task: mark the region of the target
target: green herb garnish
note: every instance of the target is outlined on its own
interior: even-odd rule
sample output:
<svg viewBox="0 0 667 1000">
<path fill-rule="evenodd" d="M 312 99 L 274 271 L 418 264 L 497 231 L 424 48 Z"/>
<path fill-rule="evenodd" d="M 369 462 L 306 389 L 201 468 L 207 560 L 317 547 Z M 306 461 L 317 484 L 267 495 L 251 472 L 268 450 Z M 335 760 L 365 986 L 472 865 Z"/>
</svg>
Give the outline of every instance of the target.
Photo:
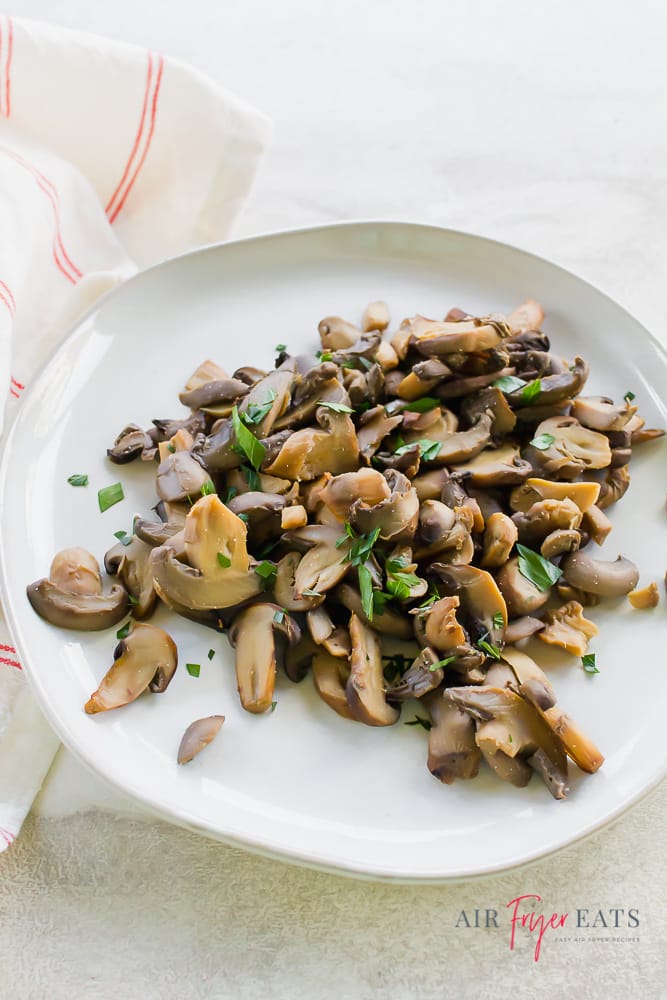
<svg viewBox="0 0 667 1000">
<path fill-rule="evenodd" d="M 228 488 L 223 502 L 228 505 L 230 501 L 237 495 L 238 491 L 234 486 Z"/>
<path fill-rule="evenodd" d="M 232 563 L 230 558 L 221 552 L 217 552 L 217 560 L 219 565 L 223 568 L 230 568 Z"/>
<path fill-rule="evenodd" d="M 242 421 L 247 425 L 257 425 L 264 419 L 271 409 L 276 398 L 276 391 L 270 390 L 266 400 L 262 404 L 253 403 L 249 403 L 246 411 L 240 414 Z"/>
<path fill-rule="evenodd" d="M 285 615 L 286 613 L 284 609 L 277 609 L 273 616 L 273 620 L 277 623 L 280 624 L 284 623 L 285 619 Z"/>
<path fill-rule="evenodd" d="M 492 385 L 498 388 L 505 393 L 514 393 L 517 389 L 525 387 L 527 383 L 518 377 L 509 375 L 510 376 L 502 376 L 493 382 Z"/>
<path fill-rule="evenodd" d="M 316 358 L 322 362 L 328 362 L 332 361 L 333 357 L 332 352 L 320 350 L 316 351 Z"/>
<path fill-rule="evenodd" d="M 585 672 L 589 674 L 598 674 L 600 672 L 596 665 L 596 656 L 595 652 L 590 654 L 585 654 L 582 658 L 582 665 Z"/>
<path fill-rule="evenodd" d="M 544 557 L 521 544 L 517 544 L 518 560 L 518 566 L 520 573 L 541 591 L 546 591 L 558 581 L 562 574 L 561 570 Z"/>
<path fill-rule="evenodd" d="M 477 641 L 477 646 L 489 656 L 496 660 L 500 660 L 501 656 L 500 651 L 495 645 L 483 639 Z"/>
<path fill-rule="evenodd" d="M 407 671 L 411 664 L 411 659 L 402 654 L 398 653 L 390 656 L 386 655 L 382 656 L 382 661 L 387 664 L 384 668 L 384 676 L 387 681 L 393 681 L 397 676 L 401 676 Z"/>
<path fill-rule="evenodd" d="M 448 664 L 457 659 L 457 655 L 451 655 L 447 657 L 438 661 L 430 666 L 429 669 L 432 673 L 433 672 L 438 669 L 446 667 Z"/>
<path fill-rule="evenodd" d="M 357 570 L 362 606 L 364 612 L 368 620 L 372 622 L 374 613 L 373 592 L 372 579 L 370 571 L 365 564 L 359 564 Z"/>
<path fill-rule="evenodd" d="M 266 453 L 266 448 L 254 435 L 246 426 L 239 415 L 238 409 L 235 405 L 232 410 L 232 423 L 238 446 L 248 459 L 251 465 L 258 471 Z"/>
<path fill-rule="evenodd" d="M 624 397 L 623 397 L 625 401 L 629 404 L 636 398 L 635 393 L 629 391 L 625 393 Z"/>
<path fill-rule="evenodd" d="M 428 412 L 440 405 L 440 400 L 436 398 L 426 396 L 409 403 L 403 406 L 404 411 L 415 412 L 421 413 Z"/>
<path fill-rule="evenodd" d="M 118 482 L 103 488 L 98 491 L 98 501 L 100 512 L 104 512 L 117 503 L 124 499 L 124 494 L 122 484 Z"/>
<path fill-rule="evenodd" d="M 272 701 L 270 709 L 270 711 L 272 714 L 275 710 L 277 705 L 277 701 Z"/>
<path fill-rule="evenodd" d="M 113 533 L 114 537 L 125 546 L 129 546 L 132 541 L 132 536 L 122 530 L 120 530 Z"/>
<path fill-rule="evenodd" d="M 432 723 L 428 720 L 420 716 L 416 716 L 414 720 L 409 721 L 404 724 L 407 726 L 420 726 L 427 731 L 430 731 L 432 727 Z"/>
<path fill-rule="evenodd" d="M 137 598 L 130 594 L 128 594 L 128 602 L 131 607 L 136 606 L 139 604 L 139 600 Z"/>
<path fill-rule="evenodd" d="M 240 513 L 236 515 L 243 523 L 247 525 L 249 520 L 249 515 L 245 513 Z"/>
<path fill-rule="evenodd" d="M 200 675 L 200 664 L 192 663 L 186 663 L 186 669 L 189 675 L 198 678 Z"/>
<path fill-rule="evenodd" d="M 504 627 L 504 617 L 502 612 L 498 611 L 493 615 L 492 624 L 494 629 L 499 629 Z"/>
<path fill-rule="evenodd" d="M 89 479 L 87 474 L 74 474 L 69 476 L 67 480 L 68 484 L 74 487 L 83 487 L 88 486 Z"/>
<path fill-rule="evenodd" d="M 336 413 L 346 413 L 351 414 L 355 412 L 355 410 L 345 404 L 320 400 L 317 403 L 318 406 L 323 406 Z"/>
<path fill-rule="evenodd" d="M 280 343 L 275 346 L 275 351 L 279 353 L 284 353 L 287 349 L 286 345 L 282 343 Z"/>
<path fill-rule="evenodd" d="M 555 441 L 555 436 L 549 433 L 542 433 L 530 441 L 530 445 L 539 450 L 547 450 Z"/>
<path fill-rule="evenodd" d="M 206 480 L 203 484 L 200 491 L 202 496 L 210 495 L 216 493 L 215 486 L 211 480 Z"/>
<path fill-rule="evenodd" d="M 425 461 L 432 461 L 438 454 L 442 447 L 442 443 L 438 441 L 434 441 L 429 439 L 419 439 L 417 441 L 399 446 L 394 453 L 397 456 L 404 454 L 418 444 L 421 459 Z"/>
<path fill-rule="evenodd" d="M 250 490 L 253 491 L 262 491 L 261 480 L 259 473 L 255 469 L 248 465 L 242 465 L 241 470 L 246 479 Z"/>
<path fill-rule="evenodd" d="M 120 640 L 125 639 L 128 635 L 132 627 L 132 621 L 128 620 L 116 633 L 116 638 Z"/>
<path fill-rule="evenodd" d="M 538 378 L 528 383 L 523 389 L 521 393 L 521 399 L 525 402 L 529 402 L 538 397 L 541 392 L 541 379 Z"/>
<path fill-rule="evenodd" d="M 358 566 L 366 562 L 370 557 L 373 547 L 377 541 L 381 530 L 379 526 L 371 532 L 366 535 L 356 535 L 349 522 L 345 522 L 345 526 L 346 536 L 342 536 L 335 545 L 340 548 L 339 543 L 344 544 L 348 539 L 352 539 L 352 544 L 349 551 L 342 561 L 347 562 L 354 566 Z"/>
<path fill-rule="evenodd" d="M 254 570 L 265 582 L 266 587 L 270 586 L 273 582 L 277 573 L 277 568 L 275 564 L 269 561 L 264 560 L 254 567 Z"/>
<path fill-rule="evenodd" d="M 215 654 L 215 650 L 211 648 L 210 648 L 207 655 L 209 661 L 212 660 Z"/>
<path fill-rule="evenodd" d="M 304 588 L 302 592 L 302 596 L 318 598 L 324 597 L 321 593 L 316 591 L 309 588 Z"/>
</svg>

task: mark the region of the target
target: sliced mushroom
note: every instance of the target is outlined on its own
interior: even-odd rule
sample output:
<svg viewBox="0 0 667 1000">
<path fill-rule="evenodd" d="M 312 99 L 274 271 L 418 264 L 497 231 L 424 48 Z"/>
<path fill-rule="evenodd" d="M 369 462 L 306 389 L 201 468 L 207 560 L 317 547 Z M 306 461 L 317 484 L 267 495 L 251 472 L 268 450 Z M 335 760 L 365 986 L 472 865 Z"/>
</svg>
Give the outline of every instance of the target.
<svg viewBox="0 0 667 1000">
<path fill-rule="evenodd" d="M 458 596 L 461 603 L 461 617 L 473 641 L 484 639 L 497 646 L 503 644 L 503 632 L 508 619 L 507 608 L 503 595 L 492 575 L 486 571 L 473 566 L 463 565 L 446 566 L 440 563 L 434 563 L 430 568 L 431 572 L 441 580 L 441 589 L 452 595 Z"/>
<path fill-rule="evenodd" d="M 252 538 L 253 546 L 260 546 L 279 534 L 282 530 L 282 515 L 289 501 L 286 495 L 251 490 L 233 497 L 227 501 L 228 508 L 237 516 L 243 515 L 247 520 L 248 531 Z"/>
<path fill-rule="evenodd" d="M 256 413 L 261 419 L 254 419 L 252 431 L 255 436 L 261 439 L 270 435 L 278 418 L 282 415 L 289 405 L 291 397 L 291 392 L 296 380 L 295 373 L 287 362 L 279 368 L 271 372 L 253 385 L 247 395 L 243 397 L 238 407 L 239 415 L 247 415 L 251 417 Z M 269 403 L 271 404 L 268 410 L 264 411 Z"/>
<path fill-rule="evenodd" d="M 248 384 L 238 379 L 223 378 L 201 383 L 195 387 L 184 391 L 179 394 L 179 399 L 182 404 L 193 409 L 199 409 L 218 405 L 222 403 L 228 403 L 230 408 L 232 403 L 249 392 Z"/>
<path fill-rule="evenodd" d="M 360 593 L 353 587 L 345 583 L 336 588 L 335 596 L 343 606 L 355 615 L 367 626 L 376 628 L 381 634 L 407 640 L 413 637 L 411 625 L 404 615 L 391 608 L 387 602 L 382 609 L 374 611 L 373 620 L 368 619 L 363 609 Z"/>
<path fill-rule="evenodd" d="M 596 482 L 554 482 L 534 477 L 526 480 L 524 484 L 513 490 L 510 496 L 510 506 L 512 510 L 525 512 L 536 502 L 540 500 L 561 500 L 570 499 L 583 514 L 591 508 L 597 501 L 600 494 L 600 485 Z"/>
<path fill-rule="evenodd" d="M 389 495 L 372 504 L 368 503 L 361 497 L 353 502 L 349 510 L 349 522 L 360 532 L 367 533 L 379 528 L 381 539 L 399 541 L 411 540 L 416 529 L 419 515 L 419 501 L 416 491 L 412 486 L 409 479 L 397 470 L 387 469 L 383 475 L 389 490 Z"/>
<path fill-rule="evenodd" d="M 459 596 L 449 596 L 436 601 L 422 609 L 414 609 L 410 612 L 414 617 L 415 636 L 421 647 L 431 647 L 444 654 L 454 653 L 467 644 L 468 638 L 456 615 L 460 605 Z"/>
<path fill-rule="evenodd" d="M 527 761 L 523 757 L 517 756 L 513 758 L 501 750 L 492 751 L 489 745 L 485 744 L 481 749 L 481 753 L 484 760 L 500 779 L 520 788 L 525 787 L 532 777 L 533 771 Z"/>
<path fill-rule="evenodd" d="M 157 472 L 156 488 L 159 496 L 165 501 L 174 502 L 182 501 L 199 495 L 204 484 L 210 481 L 210 475 L 188 451 L 173 451 L 159 465 Z"/>
<path fill-rule="evenodd" d="M 235 649 L 237 684 L 242 705 L 248 711 L 254 714 L 260 714 L 270 709 L 273 698 L 277 663 L 283 659 L 285 642 L 295 647 L 301 639 L 301 632 L 294 619 L 276 604 L 262 603 L 245 608 L 236 616 L 228 634 L 230 642 Z"/>
<path fill-rule="evenodd" d="M 554 440 L 546 449 L 528 448 L 526 453 L 536 470 L 540 470 L 548 475 L 570 480 L 586 470 L 606 468 L 611 463 L 611 451 L 607 437 L 603 434 L 583 427 L 574 417 L 565 416 L 547 419 L 538 425 L 535 436 L 547 435 Z"/>
<path fill-rule="evenodd" d="M 196 720 L 187 727 L 180 742 L 177 759 L 179 765 L 189 762 L 208 745 L 214 740 L 225 720 L 225 716 L 217 715 Z"/>
<path fill-rule="evenodd" d="M 569 716 L 563 712 L 555 705 L 546 709 L 542 709 L 538 698 L 530 688 L 522 684 L 520 688 L 521 693 L 537 710 L 551 730 L 567 754 L 577 765 L 581 770 L 591 773 L 597 771 L 604 761 L 604 757 L 596 746 L 581 731 Z"/>
<path fill-rule="evenodd" d="M 171 637 L 163 630 L 147 624 L 139 623 L 134 625 L 126 637 L 121 640 L 114 651 L 114 662 L 85 706 L 86 713 L 94 714 L 123 706 L 133 701 L 150 686 L 153 691 L 164 691 L 176 670 L 178 659 L 177 648 Z"/>
<path fill-rule="evenodd" d="M 361 456 L 366 462 L 370 461 L 384 440 L 401 422 L 401 416 L 388 417 L 384 407 L 378 407 L 371 411 L 367 411 L 360 420 L 360 425 L 357 431 L 357 437 Z M 364 420 L 364 416 L 369 418 Z"/>
<path fill-rule="evenodd" d="M 359 446 L 354 425 L 347 414 L 328 411 L 321 407 L 317 410 L 317 420 L 321 429 L 307 428 L 295 432 L 286 440 L 277 456 L 265 470 L 270 474 L 295 480 L 313 480 L 327 472 L 335 475 L 356 470 L 358 463 Z"/>
<path fill-rule="evenodd" d="M 659 604 L 660 597 L 657 585 L 654 581 L 643 588 L 635 590 L 628 594 L 628 598 L 631 605 L 637 609 L 655 608 Z"/>
<path fill-rule="evenodd" d="M 460 352 L 469 353 L 482 351 L 495 346 L 501 342 L 504 333 L 499 324 L 475 319 L 450 323 L 432 320 L 419 315 L 402 322 L 401 329 L 408 329 L 410 337 L 409 343 L 422 354 L 428 356 L 438 356 L 454 354 Z"/>
<path fill-rule="evenodd" d="M 530 580 L 519 571 L 519 558 L 514 558 L 504 565 L 497 575 L 497 584 L 505 600 L 510 617 L 518 617 L 526 615 L 532 615 L 546 604 L 550 595 L 550 590 L 541 590 Z"/>
<path fill-rule="evenodd" d="M 528 299 L 512 311 L 507 318 L 507 323 L 513 335 L 524 333 L 526 331 L 539 331 L 544 318 L 544 311 L 542 307 L 536 300 Z"/>
<path fill-rule="evenodd" d="M 631 406 L 629 401 L 625 400 L 620 404 L 614 404 L 613 400 L 603 396 L 589 397 L 579 397 L 573 402 L 571 414 L 584 426 L 592 430 L 604 432 L 622 430 L 637 411 L 637 406 Z"/>
<path fill-rule="evenodd" d="M 628 465 L 615 468 L 611 468 L 606 471 L 602 479 L 600 486 L 600 495 L 596 505 L 602 510 L 605 510 L 623 497 L 627 491 L 630 483 L 630 477 Z"/>
<path fill-rule="evenodd" d="M 546 627 L 539 634 L 538 638 L 550 645 L 554 645 L 563 648 L 573 656 L 582 657 L 586 651 L 589 639 L 598 634 L 598 629 L 596 625 L 584 617 L 582 605 L 575 601 L 571 601 L 555 610 L 548 612 L 546 616 L 547 622 Z"/>
<path fill-rule="evenodd" d="M 475 457 L 490 443 L 491 435 L 492 416 L 487 412 L 482 415 L 474 426 L 467 430 L 446 434 L 443 440 L 439 441 L 440 447 L 436 455 L 423 461 L 436 465 L 450 465 L 465 462 Z"/>
<path fill-rule="evenodd" d="M 394 702 L 402 702 L 413 698 L 418 699 L 439 687 L 444 679 L 444 670 L 439 664 L 439 659 L 437 653 L 429 647 L 425 647 L 420 652 L 408 669 L 386 692 L 388 700 Z"/>
<path fill-rule="evenodd" d="M 464 464 L 456 464 L 455 470 L 458 474 L 468 476 L 471 484 L 477 487 L 484 488 L 518 484 L 524 481 L 532 471 L 531 463 L 522 458 L 518 446 L 507 443 L 498 448 L 488 451 L 484 451 Z"/>
<path fill-rule="evenodd" d="M 580 551 L 567 556 L 561 564 L 564 581 L 577 589 L 604 597 L 617 597 L 626 595 L 636 587 L 639 579 L 638 568 L 629 560 L 619 555 L 615 561 L 596 560 L 584 552 Z"/>
<path fill-rule="evenodd" d="M 549 499 L 536 501 L 527 511 L 515 513 L 512 519 L 518 530 L 519 538 L 523 544 L 537 547 L 548 535 L 557 530 L 575 530 L 580 527 L 582 520 L 582 513 L 574 502 L 566 498 L 562 500 Z"/>
<path fill-rule="evenodd" d="M 333 477 L 327 473 L 325 486 L 320 490 L 320 498 L 337 518 L 344 520 L 348 518 L 351 506 L 356 501 L 360 501 L 364 504 L 371 507 L 390 498 L 391 492 L 387 479 L 381 473 L 374 469 L 361 469 L 356 472 L 346 473 Z"/>
<path fill-rule="evenodd" d="M 521 691 L 525 696 L 530 692 L 532 704 L 539 706 L 543 711 L 556 705 L 556 694 L 547 676 L 533 659 L 523 651 L 507 644 L 502 651 L 501 665 L 508 663 L 517 682 L 510 685 L 514 690 Z"/>
<path fill-rule="evenodd" d="M 510 517 L 503 513 L 498 512 L 492 514 L 486 521 L 484 536 L 484 550 L 481 565 L 486 568 L 496 568 L 502 566 L 508 561 L 510 553 L 518 538 L 518 532 L 516 526 Z"/>
<path fill-rule="evenodd" d="M 132 461 L 144 452 L 153 450 L 157 443 L 150 434 L 135 424 L 128 424 L 115 439 L 113 447 L 107 450 L 107 455 L 115 464 L 124 464 Z"/>
<path fill-rule="evenodd" d="M 612 523 L 600 508 L 596 505 L 591 505 L 583 516 L 582 525 L 585 530 L 598 545 L 602 545 L 612 530 Z"/>
<path fill-rule="evenodd" d="M 344 560 L 349 553 L 350 541 L 348 538 L 339 545 L 342 537 L 339 529 L 324 525 L 310 525 L 283 535 L 283 541 L 288 544 L 299 544 L 307 547 L 307 551 L 294 568 L 294 597 L 298 600 L 308 592 L 312 595 L 323 595 L 342 580 L 350 568 L 350 564 Z"/>
<path fill-rule="evenodd" d="M 346 685 L 346 695 L 349 708 L 354 718 L 371 726 L 385 726 L 395 724 L 399 717 L 400 711 L 387 703 L 382 663 L 380 640 L 376 633 L 365 625 L 356 615 L 352 613 L 349 624 L 352 647 L 350 659 L 350 675 Z"/>
<path fill-rule="evenodd" d="M 434 691 L 424 697 L 423 702 L 431 715 L 432 725 L 428 735 L 428 756 L 427 765 L 430 772 L 443 783 L 450 784 L 456 779 L 472 779 L 478 774 L 481 755 L 475 741 L 475 725 L 470 715 L 451 702 L 445 699 L 442 691 Z"/>
<path fill-rule="evenodd" d="M 134 535 L 127 545 L 120 542 L 105 554 L 105 571 L 111 575 L 117 575 L 128 593 L 133 599 L 133 616 L 138 619 L 144 619 L 151 615 L 155 607 L 157 596 L 154 589 L 151 562 L 152 547 Z"/>
<path fill-rule="evenodd" d="M 373 330 L 384 331 L 388 326 L 390 322 L 390 313 L 387 303 L 380 300 L 369 303 L 363 313 L 361 326 L 363 331 L 366 332 Z"/>
<path fill-rule="evenodd" d="M 465 398 L 461 406 L 461 417 L 469 427 L 473 425 L 484 412 L 490 411 L 494 415 L 491 429 L 494 436 L 501 437 L 510 433 L 514 429 L 517 419 L 515 414 L 509 406 L 503 393 L 496 386 L 489 386 L 476 392 Z"/>
<path fill-rule="evenodd" d="M 247 529 L 244 522 L 222 503 L 217 495 L 211 494 L 200 499 L 191 509 L 185 520 L 185 552 L 189 565 L 180 562 L 170 546 L 161 546 L 152 551 L 151 562 L 155 588 L 159 596 L 169 605 L 197 611 L 230 607 L 241 603 L 258 594 L 262 588 L 262 579 L 251 570 L 246 541 Z"/>
<path fill-rule="evenodd" d="M 99 567 L 93 556 L 82 548 L 69 548 L 61 551 L 55 556 L 51 565 L 49 576 L 27 586 L 27 596 L 33 608 L 43 619 L 56 626 L 82 631 L 97 631 L 113 626 L 124 617 L 128 609 L 128 595 L 123 586 L 113 585 L 107 594 L 103 593 Z"/>
<path fill-rule="evenodd" d="M 361 338 L 362 330 L 338 316 L 329 316 L 321 320 L 318 326 L 318 330 L 322 347 L 325 351 L 335 351 L 351 347 Z M 367 329 L 383 329 L 373 325 Z"/>
<path fill-rule="evenodd" d="M 523 616 L 509 621 L 504 634 L 505 642 L 509 645 L 530 637 L 545 627 L 544 622 L 537 618 L 529 616 Z"/>
<path fill-rule="evenodd" d="M 348 719 L 356 719 L 347 702 L 346 687 L 349 678 L 350 668 L 346 661 L 333 656 L 324 649 L 319 649 L 314 656 L 312 663 L 313 677 L 316 689 L 321 699 L 332 708 L 341 716 Z"/>
</svg>

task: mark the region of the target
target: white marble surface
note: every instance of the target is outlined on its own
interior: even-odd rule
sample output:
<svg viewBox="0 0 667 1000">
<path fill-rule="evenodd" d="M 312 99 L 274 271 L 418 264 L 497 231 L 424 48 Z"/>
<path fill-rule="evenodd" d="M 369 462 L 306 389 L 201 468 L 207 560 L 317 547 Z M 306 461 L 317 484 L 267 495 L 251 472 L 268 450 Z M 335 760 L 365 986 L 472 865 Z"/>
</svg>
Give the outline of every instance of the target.
<svg viewBox="0 0 667 1000">
<path fill-rule="evenodd" d="M 441 0 L 341 0 L 327 5 L 297 0 L 210 0 L 92 3 L 87 0 L 17 0 L 12 11 L 137 42 L 188 60 L 268 113 L 275 120 L 275 138 L 239 230 L 240 234 L 358 216 L 415 219 L 483 233 L 543 254 L 598 284 L 664 338 L 663 297 L 667 263 L 667 207 L 664 46 L 667 8 L 657 0 L 539 4 L 532 0 L 470 0 L 467 4 Z M 622 997 L 662 998 L 658 944 L 664 929 L 659 901 L 666 887 L 663 865 L 651 872 L 643 859 L 663 855 L 665 786 L 607 831 L 527 871 L 461 889 L 409 890 L 357 886 L 329 876 L 314 876 L 224 849 L 162 826 L 143 827 L 96 813 L 58 823 L 51 818 L 99 804 L 123 814 L 134 809 L 61 753 L 39 801 L 36 820 L 4 868 L 0 907 L 10 899 L 16 922 L 0 924 L 0 985 L 13 986 L 15 996 L 240 997 L 533 997 L 538 986 L 550 997 Z M 590 905 L 643 906 L 642 945 L 554 945 L 546 961 L 534 966 L 527 951 L 510 954 L 505 937 L 463 936 L 452 928 L 462 906 L 488 906 L 540 888 L 562 909 Z M 160 852 L 180 869 L 174 883 L 157 861 L 143 909 L 127 900 Z M 170 951 L 171 976 L 159 980 L 150 942 Z M 214 909 L 220 938 L 201 925 L 201 905 Z M 294 916 L 302 948 L 295 950 L 284 925 Z M 69 920 L 88 961 L 77 968 Z M 120 961 L 107 961 L 97 945 L 108 939 Z M 260 916 L 268 885 L 274 922 Z M 191 927 L 199 927 L 208 952 L 191 937 Z M 38 929 L 50 936 L 44 949 L 36 947 Z M 209 886 L 205 867 L 219 864 Z M 606 971 L 599 977 L 589 974 L 600 961 Z M 77 901 L 86 915 L 85 926 L 77 920 Z M 124 932 L 124 913 L 129 912 L 130 940 Z M 496 975 L 475 979 L 476 967 Z M 349 947 L 355 933 L 365 945 Z M 17 958 L 16 942 L 28 941 Z M 98 864 L 109 878 L 101 885 Z"/>
</svg>

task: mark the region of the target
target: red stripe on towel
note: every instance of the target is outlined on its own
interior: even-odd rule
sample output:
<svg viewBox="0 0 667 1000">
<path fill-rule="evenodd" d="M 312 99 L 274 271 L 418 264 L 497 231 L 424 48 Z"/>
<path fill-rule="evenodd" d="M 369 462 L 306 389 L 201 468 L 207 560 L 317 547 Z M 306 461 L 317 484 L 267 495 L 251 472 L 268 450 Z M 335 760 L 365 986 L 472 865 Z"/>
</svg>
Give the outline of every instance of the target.
<svg viewBox="0 0 667 1000">
<path fill-rule="evenodd" d="M 137 165 L 127 183 L 123 193 L 115 208 L 109 215 L 109 222 L 113 223 L 122 209 L 133 187 L 142 168 L 150 148 L 154 132 L 157 115 L 158 101 L 164 65 L 163 56 L 157 55 L 157 72 L 150 105 L 150 126 L 145 144 Z"/>
<path fill-rule="evenodd" d="M 8 119 L 11 114 L 11 66 L 13 50 L 13 23 L 11 17 L 7 16 L 8 38 L 7 44 L 8 48 L 5 70 L 5 114 Z"/>
<path fill-rule="evenodd" d="M 22 669 L 20 662 L 17 661 L 10 658 L 0 657 L 0 664 L 5 664 L 16 668 L 20 670 Z"/>
<path fill-rule="evenodd" d="M 15 315 L 16 303 L 12 292 L 8 285 L 3 281 L 0 280 L 0 296 L 7 306 L 13 318 Z"/>
<path fill-rule="evenodd" d="M 15 647 L 10 646 L 5 644 L 0 644 L 0 650 L 8 651 L 10 652 L 14 652 L 15 654 L 16 650 Z"/>
<path fill-rule="evenodd" d="M 151 86 L 153 69 L 153 60 L 152 53 L 148 52 L 147 74 L 140 120 L 131 152 L 120 180 L 108 203 L 104 209 L 108 216 L 113 210 L 114 204 L 122 189 L 126 181 L 133 164 L 144 130 Z"/>
<path fill-rule="evenodd" d="M 5 841 L 8 846 L 11 846 L 15 839 L 13 834 L 3 828 L 0 828 L 0 835 Z"/>
</svg>

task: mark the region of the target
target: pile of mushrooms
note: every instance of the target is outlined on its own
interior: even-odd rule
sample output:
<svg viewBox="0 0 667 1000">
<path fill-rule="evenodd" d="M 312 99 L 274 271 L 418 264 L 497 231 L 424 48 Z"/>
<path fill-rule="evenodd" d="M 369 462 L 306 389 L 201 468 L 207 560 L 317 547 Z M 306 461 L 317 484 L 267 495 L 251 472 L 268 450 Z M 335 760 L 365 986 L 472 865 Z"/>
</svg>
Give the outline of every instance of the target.
<svg viewBox="0 0 667 1000">
<path fill-rule="evenodd" d="M 104 593 L 97 561 L 82 549 L 57 555 L 48 578 L 27 588 L 34 610 L 55 625 L 84 629 L 107 628 L 130 612 L 137 621 L 150 617 L 159 601 L 177 613 L 227 635 L 234 649 L 241 705 L 252 714 L 271 711 L 277 671 L 299 684 L 310 672 L 320 698 L 343 718 L 373 726 L 394 725 L 407 705 L 419 701 L 419 720 L 428 732 L 428 769 L 442 782 L 474 777 L 482 759 L 504 780 L 523 787 L 536 772 L 557 799 L 567 792 L 567 758 L 586 772 L 596 771 L 604 757 L 560 708 L 549 679 L 522 647 L 531 636 L 582 658 L 598 628 L 584 615 L 589 605 L 630 595 L 633 607 L 653 606 L 658 594 L 654 584 L 637 591 L 639 571 L 627 557 L 601 561 L 592 551 L 612 530 L 606 511 L 627 491 L 632 447 L 664 434 L 645 427 L 630 392 L 620 404 L 602 396 L 583 396 L 589 368 L 580 356 L 568 361 L 551 351 L 539 304 L 529 300 L 507 316 L 475 317 L 454 308 L 441 320 L 412 316 L 386 337 L 391 318 L 384 302 L 370 303 L 359 326 L 332 315 L 320 321 L 318 354 L 292 354 L 280 344 L 272 371 L 246 366 L 230 374 L 209 360 L 198 367 L 179 397 L 190 412 L 181 419 L 155 420 L 149 430 L 128 424 L 107 453 L 113 463 L 141 460 L 156 471 L 154 516 L 135 518 L 134 533 L 105 555 L 105 570 L 117 581 Z M 176 648 L 164 630 L 135 623 L 116 651 L 114 663 L 85 707 L 90 713 L 121 707 L 145 691 L 164 692 L 177 666 Z M 220 730 L 222 716 L 212 716 L 191 726 L 178 760 L 188 760 Z"/>
</svg>

